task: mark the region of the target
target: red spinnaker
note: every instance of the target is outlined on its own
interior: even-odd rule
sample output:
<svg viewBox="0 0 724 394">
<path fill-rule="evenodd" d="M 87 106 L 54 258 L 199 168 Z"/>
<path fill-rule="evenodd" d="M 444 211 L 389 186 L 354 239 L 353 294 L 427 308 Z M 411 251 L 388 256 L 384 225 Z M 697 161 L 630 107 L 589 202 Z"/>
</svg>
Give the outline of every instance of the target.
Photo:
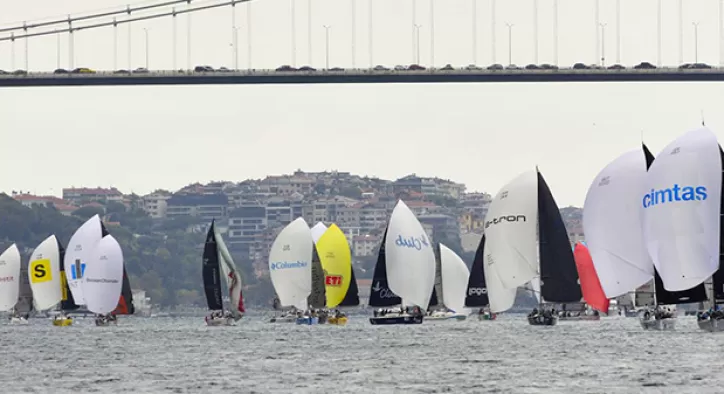
<svg viewBox="0 0 724 394">
<path fill-rule="evenodd" d="M 610 301 L 606 297 L 601 285 L 593 264 L 591 256 L 587 247 L 579 242 L 575 245 L 574 253 L 575 261 L 580 280 L 581 289 L 585 302 L 593 308 L 604 313 L 608 313 Z"/>
</svg>

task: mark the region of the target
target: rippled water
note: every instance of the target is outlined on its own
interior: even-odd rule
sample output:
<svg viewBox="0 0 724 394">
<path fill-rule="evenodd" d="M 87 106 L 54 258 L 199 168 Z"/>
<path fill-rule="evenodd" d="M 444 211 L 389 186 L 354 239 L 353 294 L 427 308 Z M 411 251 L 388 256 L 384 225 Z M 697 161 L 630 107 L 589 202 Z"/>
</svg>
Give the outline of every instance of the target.
<svg viewBox="0 0 724 394">
<path fill-rule="evenodd" d="M 125 393 L 507 393 L 721 393 L 724 335 L 698 331 L 694 317 L 679 317 L 676 332 L 643 332 L 635 318 L 605 318 L 598 322 L 561 322 L 555 327 L 530 327 L 522 315 L 506 315 L 494 322 L 476 320 L 428 322 L 415 326 L 371 326 L 365 317 L 353 316 L 347 326 L 304 326 L 264 323 L 261 317 L 247 317 L 236 327 L 205 327 L 202 318 L 121 318 L 117 327 L 94 327 L 92 319 L 79 319 L 73 327 L 54 327 L 46 319 L 32 319 L 29 326 L 0 325 L 2 352 L 0 374 L 2 393 L 52 393 L 75 392 Z"/>
</svg>

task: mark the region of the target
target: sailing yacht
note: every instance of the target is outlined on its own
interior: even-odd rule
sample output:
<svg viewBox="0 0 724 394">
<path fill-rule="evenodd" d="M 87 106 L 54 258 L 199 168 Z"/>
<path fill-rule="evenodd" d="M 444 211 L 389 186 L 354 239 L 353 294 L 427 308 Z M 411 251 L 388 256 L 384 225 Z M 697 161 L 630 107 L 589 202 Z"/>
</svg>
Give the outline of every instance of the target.
<svg viewBox="0 0 724 394">
<path fill-rule="evenodd" d="M 559 312 L 559 318 L 562 320 L 574 321 L 583 320 L 600 320 L 600 312 L 608 314 L 610 305 L 610 301 L 603 291 L 589 251 L 585 244 L 578 242 L 574 247 L 574 258 L 580 281 L 581 290 L 586 304 L 581 304 L 582 308 L 577 312 L 571 312 L 570 309 Z"/>
<path fill-rule="evenodd" d="M 292 308 L 286 310 L 281 317 L 274 316 L 269 322 L 273 323 L 292 322 L 311 325 L 320 323 L 317 311 L 324 308 L 326 303 L 324 279 L 324 275 L 314 243 L 311 231 L 304 219 L 300 217 L 293 221 L 282 230 L 275 240 L 270 251 L 269 262 L 270 277 L 277 296 L 275 300 L 275 309 Z"/>
<path fill-rule="evenodd" d="M 72 298 L 78 306 L 83 306 L 87 304 L 84 296 L 83 283 L 89 258 L 98 242 L 108 234 L 98 215 L 94 215 L 85 222 L 75 231 L 67 245 L 62 262 L 65 275 Z"/>
<path fill-rule="evenodd" d="M 55 236 L 51 235 L 38 245 L 34 250 L 29 260 L 28 280 L 33 296 L 33 301 L 36 309 L 40 312 L 45 312 L 57 307 L 60 308 L 60 313 L 53 318 L 53 326 L 71 326 L 74 320 L 65 314 L 69 310 L 78 308 L 72 301 L 62 267 L 62 262 L 65 250 Z M 67 302 L 70 295 L 70 303 Z"/>
<path fill-rule="evenodd" d="M 498 277 L 497 273 L 493 272 L 494 267 L 485 268 L 485 248 L 486 238 L 483 233 L 476 252 L 466 288 L 465 307 L 478 308 L 478 320 L 497 320 L 497 312 L 501 312 L 508 309 L 513 306 L 517 291 L 503 288 Z"/>
<path fill-rule="evenodd" d="M 112 313 L 117 307 L 122 291 L 124 264 L 122 249 L 114 237 L 110 234 L 104 236 L 95 246 L 92 252 L 87 255 L 85 272 L 82 286 L 88 310 L 96 314 L 95 326 L 105 326 L 117 324 L 117 319 Z"/>
<path fill-rule="evenodd" d="M 21 257 L 16 244 L 13 244 L 0 255 L 0 311 L 13 311 L 10 320 L 10 324 L 27 324 L 28 316 L 22 316 L 18 315 L 15 309 L 19 299 L 20 277 L 21 269 Z"/>
<path fill-rule="evenodd" d="M 335 312 L 327 318 L 327 323 L 335 325 L 343 325 L 347 323 L 347 316 L 339 309 L 360 306 L 358 289 L 352 264 L 351 251 L 345 235 L 336 224 L 332 224 L 329 228 L 325 228 L 324 232 L 316 239 L 316 249 L 323 269 L 326 297 L 326 306 L 329 311 L 336 308 Z M 311 234 L 315 236 L 314 227 Z"/>
<path fill-rule="evenodd" d="M 376 309 L 369 322 L 374 325 L 386 324 L 421 324 L 423 320 L 423 311 L 427 309 L 435 279 L 435 256 L 430 242 L 422 226 L 409 208 L 403 201 L 399 200 L 392 213 L 383 237 L 374 271 L 369 303 L 370 306 L 384 309 Z M 397 306 L 401 307 L 391 310 L 386 308 Z"/>
<path fill-rule="evenodd" d="M 537 169 L 519 175 L 501 189 L 491 203 L 485 221 L 485 266 L 486 279 L 490 277 L 487 272 L 495 273 L 506 292 L 501 292 L 502 306 L 506 309 L 512 307 L 516 289 L 530 282 L 539 301 L 540 312 L 537 307 L 528 317 L 529 325 L 556 325 L 559 319 L 553 304 L 579 303 L 582 297 L 575 262 L 566 230 L 557 205 L 541 173 Z"/>
<path fill-rule="evenodd" d="M 430 305 L 439 307 L 432 310 L 424 319 L 429 321 L 448 320 L 462 321 L 466 319 L 470 312 L 465 306 L 466 286 L 469 280 L 470 273 L 467 267 L 461 258 L 453 251 L 442 243 L 438 244 L 439 252 L 436 264 L 436 275 L 435 284 L 431 298 Z M 436 294 L 440 294 L 439 298 Z"/>
<path fill-rule="evenodd" d="M 230 326 L 243 317 L 245 311 L 243 299 L 241 277 L 225 244 L 215 225 L 213 219 L 207 234 L 202 259 L 202 276 L 208 308 L 212 311 L 210 315 L 205 317 L 205 321 L 208 326 Z M 229 293 L 230 307 L 228 311 L 224 311 L 222 296 L 221 274 L 223 274 Z"/>
</svg>

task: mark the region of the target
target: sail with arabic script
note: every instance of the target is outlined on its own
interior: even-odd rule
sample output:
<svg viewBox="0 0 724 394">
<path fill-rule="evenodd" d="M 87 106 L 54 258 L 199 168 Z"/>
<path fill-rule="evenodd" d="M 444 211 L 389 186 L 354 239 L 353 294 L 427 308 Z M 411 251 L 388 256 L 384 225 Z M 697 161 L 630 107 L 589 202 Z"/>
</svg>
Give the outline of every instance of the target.
<svg viewBox="0 0 724 394">
<path fill-rule="evenodd" d="M 575 245 L 574 256 L 577 269 L 580 280 L 580 284 L 584 299 L 588 305 L 601 312 L 608 314 L 610 301 L 606 296 L 602 288 L 598 277 L 590 254 L 587 247 L 580 242 Z"/>
<path fill-rule="evenodd" d="M 355 306 L 359 305 L 358 291 L 352 265 L 351 251 L 345 235 L 342 231 L 336 224 L 332 224 L 316 242 L 316 246 L 325 276 L 326 298 L 326 307 L 333 308 L 340 306 Z"/>
</svg>

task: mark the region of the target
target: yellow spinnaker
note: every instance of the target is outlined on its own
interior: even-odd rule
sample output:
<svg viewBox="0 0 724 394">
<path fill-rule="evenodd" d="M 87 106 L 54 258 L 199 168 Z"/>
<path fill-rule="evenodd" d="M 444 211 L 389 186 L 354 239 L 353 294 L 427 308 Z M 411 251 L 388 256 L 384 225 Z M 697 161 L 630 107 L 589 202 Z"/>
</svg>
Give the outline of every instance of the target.
<svg viewBox="0 0 724 394">
<path fill-rule="evenodd" d="M 346 237 L 339 227 L 333 223 L 318 240 L 316 246 L 325 276 L 325 282 L 327 305 L 328 308 L 333 308 L 340 304 L 344 299 L 349 288 L 352 274 L 351 259 L 351 252 Z"/>
</svg>

